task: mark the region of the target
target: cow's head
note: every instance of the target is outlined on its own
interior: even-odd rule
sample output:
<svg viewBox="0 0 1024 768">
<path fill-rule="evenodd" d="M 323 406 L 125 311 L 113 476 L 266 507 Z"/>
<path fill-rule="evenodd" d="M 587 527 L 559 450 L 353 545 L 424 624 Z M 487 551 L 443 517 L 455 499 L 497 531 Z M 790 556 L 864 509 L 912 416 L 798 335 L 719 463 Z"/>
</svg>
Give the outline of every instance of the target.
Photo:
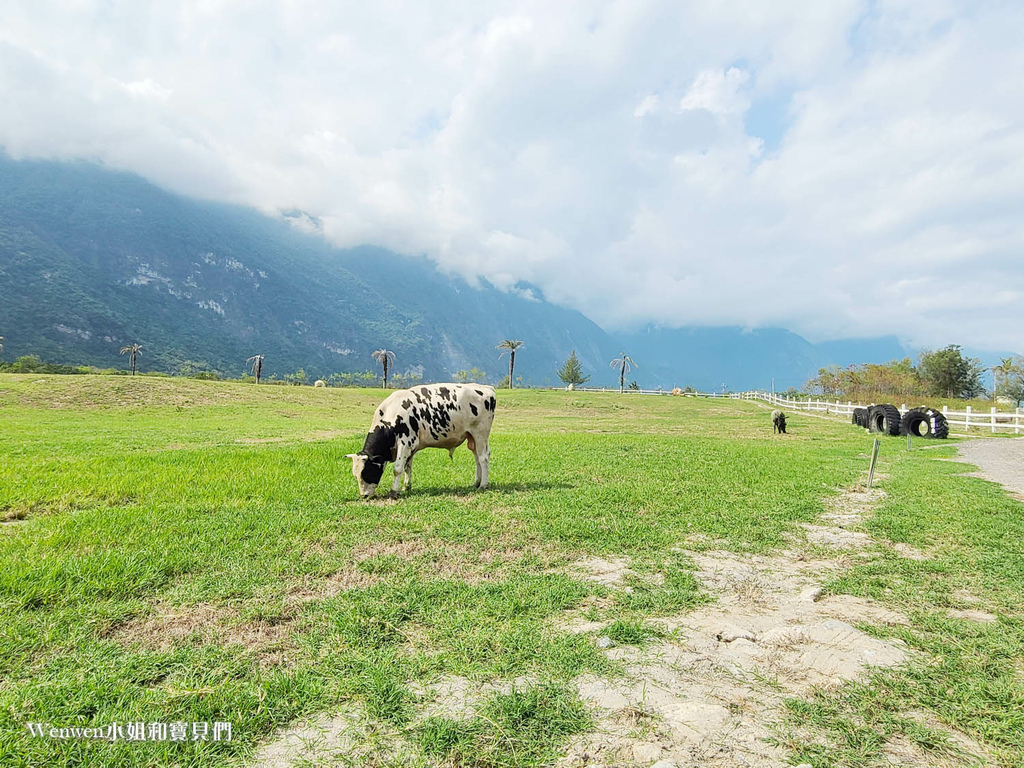
<svg viewBox="0 0 1024 768">
<path fill-rule="evenodd" d="M 352 472 L 358 483 L 360 496 L 365 499 L 372 497 L 382 477 L 386 461 L 384 457 L 371 456 L 361 452 L 347 455 L 352 461 Z"/>
</svg>

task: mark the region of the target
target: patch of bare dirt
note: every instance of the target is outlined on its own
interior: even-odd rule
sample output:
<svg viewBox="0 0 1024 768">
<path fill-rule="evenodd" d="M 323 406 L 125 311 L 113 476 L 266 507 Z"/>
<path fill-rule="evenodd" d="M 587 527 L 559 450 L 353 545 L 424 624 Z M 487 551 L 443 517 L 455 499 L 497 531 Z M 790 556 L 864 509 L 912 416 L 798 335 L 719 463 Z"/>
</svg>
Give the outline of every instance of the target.
<svg viewBox="0 0 1024 768">
<path fill-rule="evenodd" d="M 389 732 L 365 716 L 356 704 L 349 704 L 341 712 L 307 719 L 280 731 L 258 749 L 251 764 L 263 768 L 292 768 L 296 766 L 377 766 L 420 765 L 412 748 L 400 733 Z M 537 681 L 527 678 L 498 683 L 483 683 L 460 676 L 446 675 L 427 685 L 410 684 L 409 688 L 422 705 L 416 719 L 421 721 L 429 717 L 470 718 L 485 700 L 498 693 L 508 693 L 514 688 L 525 688 Z"/>
<path fill-rule="evenodd" d="M 946 735 L 950 755 L 945 758 L 933 754 L 923 755 L 919 745 L 907 744 L 901 740 L 894 744 L 887 745 L 887 758 L 896 765 L 935 766 L 942 768 L 965 765 L 963 758 L 973 761 L 989 757 L 987 750 L 973 738 L 955 729 L 951 729 L 928 712 L 910 711 L 905 715 L 937 733 Z M 906 762 L 907 758 L 919 758 L 924 758 L 917 762 Z M 904 760 L 903 764 L 893 761 Z"/>
<path fill-rule="evenodd" d="M 784 697 L 807 695 L 813 686 L 830 686 L 861 677 L 871 668 L 896 666 L 908 660 L 908 650 L 901 642 L 879 640 L 855 628 L 858 623 L 901 625 L 907 620 L 900 614 L 865 599 L 823 593 L 822 581 L 842 568 L 850 556 L 848 550 L 871 544 L 865 533 L 855 530 L 882 492 L 855 491 L 833 501 L 822 521 L 830 525 L 805 526 L 807 543 L 820 547 L 805 551 L 795 549 L 770 556 L 746 556 L 720 550 L 685 551 L 697 563 L 699 579 L 718 602 L 679 616 L 658 621 L 668 638 L 652 646 L 610 648 L 608 656 L 625 664 L 625 677 L 608 679 L 585 675 L 577 681 L 579 693 L 599 717 L 599 729 L 578 739 L 559 763 L 562 768 L 599 764 L 611 766 L 651 765 L 661 760 L 676 766 L 789 766 L 788 752 L 772 743 L 775 725 L 782 720 Z M 618 561 L 591 570 L 613 585 L 620 583 L 629 563 Z M 600 622 L 577 622 L 578 631 L 600 631 Z M 820 555 L 822 546 L 835 552 Z"/>
<path fill-rule="evenodd" d="M 354 568 L 345 568 L 327 576 L 317 576 L 305 575 L 302 579 L 295 582 L 289 587 L 285 597 L 286 603 L 291 604 L 300 603 L 332 597 L 347 591 L 366 588 L 378 583 L 379 578 L 371 574 L 365 573 Z"/>
<path fill-rule="evenodd" d="M 309 718 L 280 731 L 275 738 L 263 744 L 257 751 L 250 764 L 262 768 L 292 768 L 298 766 L 319 766 L 372 768 L 413 764 L 414 754 L 408 742 L 398 733 L 382 727 L 371 718 L 367 718 L 360 708 L 351 702 L 339 713 Z"/>
<path fill-rule="evenodd" d="M 962 588 L 958 588 L 953 593 L 953 597 L 962 603 L 971 605 L 979 603 L 980 599 L 975 595 L 967 590 Z"/>
<path fill-rule="evenodd" d="M 0 510 L 0 524 L 20 523 L 26 520 L 28 516 L 28 510 L 22 507 L 18 508 L 11 508 Z"/>
<path fill-rule="evenodd" d="M 891 766 L 895 768 L 919 768 L 923 766 L 930 768 L 955 768 L 973 763 L 981 753 L 964 753 L 960 750 L 954 738 L 949 739 L 952 748 L 949 754 L 944 756 L 937 754 L 933 751 L 927 752 L 909 739 L 901 735 L 897 735 L 886 743 L 882 750 L 886 766 Z"/>
<path fill-rule="evenodd" d="M 447 675 L 426 686 L 410 685 L 414 693 L 423 703 L 418 719 L 425 719 L 431 717 L 444 717 L 456 719 L 467 719 L 478 709 L 481 704 L 494 695 L 510 693 L 514 689 L 525 689 L 537 683 L 534 678 L 520 677 L 510 681 L 490 682 L 482 682 L 455 675 Z"/>
<path fill-rule="evenodd" d="M 115 628 L 108 636 L 124 645 L 138 645 L 151 650 L 167 651 L 186 644 L 200 645 L 204 644 L 241 645 L 254 654 L 262 666 L 276 666 L 289 663 L 294 647 L 290 639 L 292 619 L 289 615 L 279 621 L 242 621 L 236 609 L 219 607 L 204 602 L 190 606 L 177 606 L 173 608 L 157 605 L 154 613 Z"/>
<path fill-rule="evenodd" d="M 607 559 L 596 557 L 584 557 L 573 564 L 571 571 L 588 580 L 596 582 L 608 587 L 614 587 L 621 586 L 625 580 L 632 572 L 629 568 L 629 560 L 624 558 L 613 558 Z"/>
<path fill-rule="evenodd" d="M 405 560 L 420 556 L 426 552 L 430 551 L 430 547 L 421 539 L 407 539 L 402 541 L 392 542 L 381 542 L 359 545 L 353 549 L 353 556 L 355 560 L 360 562 L 382 556 L 395 556 Z"/>
<path fill-rule="evenodd" d="M 361 562 L 382 557 L 394 557 L 407 562 L 433 577 L 438 578 L 464 581 L 471 585 L 505 578 L 509 569 L 526 559 L 535 563 L 542 569 L 549 569 L 562 557 L 554 548 L 537 545 L 520 546 L 516 545 L 496 546 L 482 549 L 459 543 L 446 542 L 441 540 L 407 539 L 402 541 L 379 542 L 357 546 L 353 551 L 354 561 Z"/>
<path fill-rule="evenodd" d="M 911 545 L 903 543 L 898 543 L 893 546 L 895 551 L 900 557 L 917 561 L 928 559 L 926 554 Z"/>
<path fill-rule="evenodd" d="M 808 542 L 816 545 L 839 549 L 854 549 L 868 546 L 871 542 L 869 536 L 863 532 L 846 530 L 838 527 L 809 524 L 802 524 Z"/>
<path fill-rule="evenodd" d="M 993 614 L 983 610 L 977 609 L 968 609 L 964 610 L 952 609 L 947 612 L 948 617 L 972 621 L 980 623 L 997 623 L 997 617 Z"/>
</svg>

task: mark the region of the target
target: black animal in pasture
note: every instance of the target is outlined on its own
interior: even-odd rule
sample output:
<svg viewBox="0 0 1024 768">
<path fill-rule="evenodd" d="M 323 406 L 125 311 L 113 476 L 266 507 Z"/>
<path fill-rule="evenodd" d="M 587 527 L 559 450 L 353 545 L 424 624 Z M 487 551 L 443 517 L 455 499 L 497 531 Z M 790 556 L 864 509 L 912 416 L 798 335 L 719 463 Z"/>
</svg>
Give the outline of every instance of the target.
<svg viewBox="0 0 1024 768">
<path fill-rule="evenodd" d="M 786 417 L 785 413 L 779 410 L 773 410 L 771 413 L 771 418 L 773 426 L 773 434 L 777 433 L 784 434 L 786 433 Z"/>
</svg>

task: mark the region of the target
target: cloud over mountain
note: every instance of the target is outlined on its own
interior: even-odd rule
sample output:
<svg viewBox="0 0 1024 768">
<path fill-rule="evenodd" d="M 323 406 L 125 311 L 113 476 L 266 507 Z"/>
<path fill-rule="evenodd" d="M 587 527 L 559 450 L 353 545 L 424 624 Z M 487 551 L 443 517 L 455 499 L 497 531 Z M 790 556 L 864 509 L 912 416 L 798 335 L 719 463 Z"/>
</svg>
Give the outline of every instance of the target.
<svg viewBox="0 0 1024 768">
<path fill-rule="evenodd" d="M 1024 119 L 1023 8 L 1014 4 L 898 1 L 751 2 L 726 4 L 658 2 L 417 4 L 255 3 L 186 2 L 175 4 L 16 2 L 6 10 L 0 38 L 0 143 L 15 157 L 93 158 L 189 194 L 249 204 L 266 211 L 300 211 L 339 246 L 367 243 L 433 257 L 442 267 L 510 287 L 524 280 L 609 327 L 641 324 L 784 325 L 813 339 L 897 333 L 913 344 L 966 343 L 982 347 L 1018 347 L 1024 292 Z"/>
</svg>

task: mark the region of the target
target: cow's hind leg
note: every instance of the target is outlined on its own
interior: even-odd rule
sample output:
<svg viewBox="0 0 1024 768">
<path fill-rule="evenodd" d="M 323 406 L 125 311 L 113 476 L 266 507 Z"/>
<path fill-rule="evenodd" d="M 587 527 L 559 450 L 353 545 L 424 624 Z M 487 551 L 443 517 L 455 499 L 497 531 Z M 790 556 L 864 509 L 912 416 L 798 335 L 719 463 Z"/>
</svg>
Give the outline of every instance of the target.
<svg viewBox="0 0 1024 768">
<path fill-rule="evenodd" d="M 407 460 L 405 466 L 405 470 L 403 484 L 403 490 L 407 491 L 411 491 L 412 481 L 411 477 L 412 473 L 413 455 L 410 455 Z"/>
<path fill-rule="evenodd" d="M 475 487 L 482 489 L 486 489 L 489 482 L 489 445 L 486 438 L 480 439 L 469 434 L 467 445 L 474 454 L 477 466 Z"/>
<path fill-rule="evenodd" d="M 474 485 L 474 487 L 480 487 L 481 471 L 479 458 L 477 454 L 477 446 L 476 441 L 472 434 L 468 433 L 466 435 L 466 444 L 468 449 L 473 453 L 476 460 L 476 475 Z"/>
</svg>

